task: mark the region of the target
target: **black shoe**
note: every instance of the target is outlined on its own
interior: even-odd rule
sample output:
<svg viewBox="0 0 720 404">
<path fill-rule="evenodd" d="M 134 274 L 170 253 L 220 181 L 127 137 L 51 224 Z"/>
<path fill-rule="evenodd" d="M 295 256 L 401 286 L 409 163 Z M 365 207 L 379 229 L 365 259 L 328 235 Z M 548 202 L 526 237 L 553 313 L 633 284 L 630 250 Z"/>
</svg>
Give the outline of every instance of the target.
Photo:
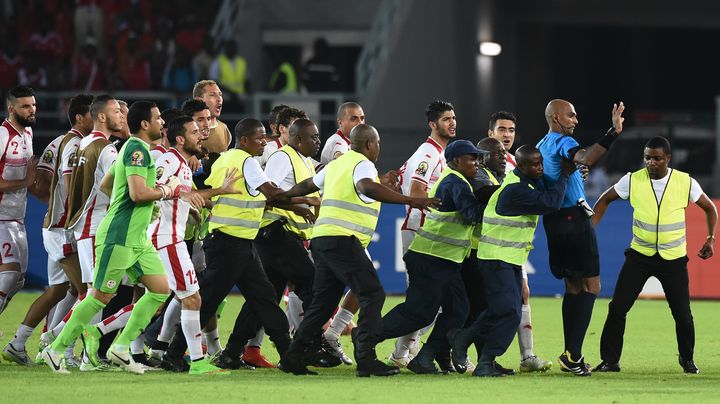
<svg viewBox="0 0 720 404">
<path fill-rule="evenodd" d="M 468 358 L 467 357 L 467 350 L 472 342 L 469 338 L 469 332 L 461 329 L 454 329 L 447 333 L 448 341 L 452 349 L 451 354 L 451 361 L 454 368 L 458 373 L 463 374 L 467 371 Z"/>
<path fill-rule="evenodd" d="M 317 373 L 308 369 L 303 362 L 302 357 L 302 353 L 292 351 L 292 344 L 291 349 L 287 351 L 280 361 L 277 367 L 282 371 L 286 373 L 291 373 L 295 375 L 317 375 Z"/>
<path fill-rule="evenodd" d="M 142 353 L 138 354 L 132 354 L 133 360 L 137 363 L 139 363 L 152 368 L 157 368 L 157 369 L 161 368 L 161 361 L 158 360 L 153 358 L 148 357 L 145 353 Z"/>
<path fill-rule="evenodd" d="M 476 366 L 475 370 L 473 371 L 472 375 L 478 377 L 504 377 L 507 375 L 496 368 L 496 362 L 479 362 Z"/>
<path fill-rule="evenodd" d="M 429 352 L 424 346 L 420 351 L 416 357 L 407 364 L 407 369 L 408 369 L 417 374 L 438 374 L 439 372 L 434 362 L 434 354 Z"/>
<path fill-rule="evenodd" d="M 163 358 L 161 362 L 161 368 L 168 371 L 180 373 L 184 373 L 189 372 L 190 368 L 189 364 L 181 357 L 176 357 L 166 354 Z"/>
<path fill-rule="evenodd" d="M 505 374 L 503 375 L 511 376 L 516 374 L 515 370 L 513 369 L 505 368 L 495 361 L 494 362 L 493 360 L 492 365 L 498 372 Z"/>
<path fill-rule="evenodd" d="M 455 370 L 451 362 L 451 353 L 448 349 L 447 351 L 443 351 L 435 353 L 435 361 L 439 368 L 441 373 L 448 374 L 455 371 Z"/>
<path fill-rule="evenodd" d="M 692 359 L 686 360 L 681 357 L 679 357 L 679 363 L 683 369 L 685 373 L 692 374 L 699 374 L 700 372 L 699 370 Z"/>
<path fill-rule="evenodd" d="M 341 359 L 332 353 L 329 347 L 325 347 L 326 342 L 324 341 L 320 344 L 314 344 L 304 361 L 306 365 L 325 368 L 337 367 L 343 363 Z"/>
<path fill-rule="evenodd" d="M 578 376 L 584 377 L 591 376 L 591 372 L 588 365 L 584 361 L 584 357 L 581 357 L 578 361 L 574 361 L 570 358 L 570 354 L 566 350 L 559 358 L 559 363 L 562 371 L 572 373 Z"/>
<path fill-rule="evenodd" d="M 594 368 L 591 370 L 594 372 L 620 372 L 621 370 L 619 363 L 610 363 L 603 360 L 603 361 Z"/>
<path fill-rule="evenodd" d="M 157 339 L 151 337 L 146 334 L 143 334 L 144 338 L 144 342 L 146 346 L 147 346 L 151 349 L 156 350 L 166 351 L 168 349 L 169 343 L 167 342 L 158 341 Z"/>
<path fill-rule="evenodd" d="M 382 376 L 390 376 L 395 375 L 400 373 L 399 367 L 395 366 L 388 365 L 376 359 L 369 361 L 357 361 L 356 377 Z"/>
<path fill-rule="evenodd" d="M 225 350 L 217 356 L 214 362 L 215 365 L 223 369 L 234 370 L 240 369 L 253 370 L 255 369 L 255 367 L 242 360 L 241 355 L 233 355 Z"/>
</svg>

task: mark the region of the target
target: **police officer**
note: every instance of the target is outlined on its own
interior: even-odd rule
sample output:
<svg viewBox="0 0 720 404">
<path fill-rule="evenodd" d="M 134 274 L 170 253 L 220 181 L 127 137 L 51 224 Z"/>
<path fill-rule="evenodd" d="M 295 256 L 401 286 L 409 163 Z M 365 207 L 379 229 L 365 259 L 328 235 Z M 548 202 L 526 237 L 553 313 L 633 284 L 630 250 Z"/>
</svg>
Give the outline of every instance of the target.
<svg viewBox="0 0 720 404">
<path fill-rule="evenodd" d="M 655 276 L 661 283 L 675 322 L 680 364 L 685 373 L 700 373 L 693 360 L 694 342 L 694 324 L 690 307 L 687 263 L 685 210 L 691 200 L 705 211 L 708 237 L 697 255 L 704 260 L 712 257 L 714 237 L 718 217 L 716 207 L 703 192 L 699 184 L 686 173 L 668 167 L 671 157 L 670 143 L 664 137 L 655 137 L 647 142 L 644 149 L 645 168 L 627 174 L 612 187 L 605 191 L 595 205 L 595 214 L 592 219 L 594 226 L 600 221 L 610 203 L 618 199 L 629 199 L 634 210 L 632 231 L 633 237 L 630 247 L 625 253 L 626 258 L 619 275 L 603 329 L 600 346 L 602 362 L 593 370 L 603 372 L 620 372 L 619 362 L 623 346 L 623 337 L 627 315 L 649 277 Z"/>
<path fill-rule="evenodd" d="M 569 174 L 576 167 L 567 161 L 563 162 L 563 170 L 557 182 L 548 188 L 543 177 L 543 159 L 539 151 L 533 146 L 523 145 L 516 152 L 517 168 L 507 175 L 502 185 L 491 197 L 483 213 L 482 230 L 478 245 L 478 265 L 484 282 L 487 307 L 469 328 L 449 333 L 453 350 L 452 357 L 456 370 L 460 373 L 466 372 L 467 349 L 473 341 L 479 341 L 481 346 L 478 363 L 473 376 L 505 376 L 503 372 L 496 368 L 495 358 L 503 354 L 512 341 L 521 317 L 522 266 L 532 248 L 532 242 L 539 215 L 556 211 L 559 207 L 565 194 Z"/>
<path fill-rule="evenodd" d="M 375 269 L 365 249 L 372 239 L 380 211 L 380 202 L 406 204 L 423 209 L 435 203 L 436 199 L 405 196 L 382 184 L 373 162 L 377 160 L 380 149 L 380 140 L 377 131 L 371 126 L 361 123 L 350 132 L 351 150 L 334 160 L 314 177 L 298 184 L 288 191 L 285 196 L 305 195 L 323 188 L 324 192 L 319 216 L 313 228 L 311 243 L 311 249 L 316 266 L 313 301 L 298 329 L 290 349 L 280 362 L 280 367 L 283 371 L 298 374 L 315 374 L 306 368 L 307 351 L 321 331 L 321 327 L 333 313 L 347 285 L 359 297 L 360 309 L 358 327 L 352 331 L 357 365 L 357 376 L 386 376 L 399 373 L 399 368 L 387 365 L 378 360 L 374 348 L 382 330 L 381 310 L 385 299 L 384 291 Z"/>
</svg>

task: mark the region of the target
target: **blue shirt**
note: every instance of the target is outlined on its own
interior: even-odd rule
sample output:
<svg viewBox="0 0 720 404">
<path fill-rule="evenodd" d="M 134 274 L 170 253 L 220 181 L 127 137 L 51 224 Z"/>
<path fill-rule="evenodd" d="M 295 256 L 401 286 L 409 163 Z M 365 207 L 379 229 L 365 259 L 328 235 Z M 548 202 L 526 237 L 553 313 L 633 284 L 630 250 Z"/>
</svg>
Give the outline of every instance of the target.
<svg viewBox="0 0 720 404">
<path fill-rule="evenodd" d="M 568 176 L 562 172 L 560 176 L 552 185 L 549 184 L 550 178 L 545 174 L 541 180 L 533 180 L 523 174 L 519 169 L 516 168 L 512 171 L 519 177 L 520 182 L 508 185 L 503 189 L 498 197 L 496 208 L 496 213 L 503 216 L 536 215 L 541 215 L 551 213 L 557 211 L 560 207 L 568 185 Z"/>
<path fill-rule="evenodd" d="M 438 210 L 443 212 L 458 211 L 466 220 L 470 224 L 475 224 L 481 222 L 486 205 L 479 202 L 475 197 L 470 186 L 458 176 L 452 174 L 445 177 L 438 185 L 436 189 L 435 197 L 441 199 L 441 205 Z"/>
<path fill-rule="evenodd" d="M 551 185 L 558 181 L 561 175 L 561 162 L 562 158 L 570 160 L 569 153 L 572 149 L 580 148 L 579 144 L 573 137 L 550 131 L 536 146 L 542 154 L 543 160 L 544 173 L 549 177 Z M 578 199 L 582 198 L 586 199 L 583 180 L 580 173 L 577 169 L 569 176 L 567 190 L 561 208 L 573 207 L 577 206 Z"/>
</svg>

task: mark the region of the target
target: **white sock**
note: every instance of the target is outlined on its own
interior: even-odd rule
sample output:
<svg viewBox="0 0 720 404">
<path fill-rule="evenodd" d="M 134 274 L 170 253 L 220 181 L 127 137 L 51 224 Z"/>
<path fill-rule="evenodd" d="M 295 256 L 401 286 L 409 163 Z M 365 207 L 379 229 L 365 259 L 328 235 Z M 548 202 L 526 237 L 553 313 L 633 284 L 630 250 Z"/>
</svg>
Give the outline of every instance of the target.
<svg viewBox="0 0 720 404">
<path fill-rule="evenodd" d="M 529 305 L 522 305 L 522 311 L 521 320 L 517 330 L 518 340 L 521 356 L 521 360 L 533 355 L 533 340 L 531 320 L 531 310 Z"/>
<path fill-rule="evenodd" d="M 200 312 L 197 310 L 181 310 L 180 320 L 182 329 L 186 340 L 191 361 L 203 358 L 202 343 L 202 335 L 200 323 Z"/>
<path fill-rule="evenodd" d="M 35 328 L 27 326 L 21 323 L 16 332 L 15 336 L 10 342 L 10 343 L 14 349 L 21 351 L 25 350 L 25 345 L 27 340 L 32 334 Z"/>
<path fill-rule="evenodd" d="M 2 313 L 7 305 L 8 301 L 16 291 L 17 285 L 19 280 L 21 276 L 20 272 L 14 271 L 2 271 L 0 274 L 0 313 Z"/>
<path fill-rule="evenodd" d="M 108 317 L 97 324 L 98 328 L 103 335 L 105 335 L 113 331 L 118 330 L 122 328 L 126 325 L 134 307 L 134 305 L 132 304 L 124 307 L 114 314 Z"/>
<path fill-rule="evenodd" d="M 420 332 L 416 331 L 412 333 L 398 338 L 397 338 L 394 350 L 392 354 L 394 358 L 398 359 L 403 358 L 408 356 L 411 345 L 419 338 L 418 333 Z"/>
<path fill-rule="evenodd" d="M 132 355 L 141 354 L 145 353 L 144 352 L 144 333 L 141 333 L 136 339 L 131 342 L 130 350 Z"/>
<path fill-rule="evenodd" d="M 75 302 L 72 307 L 64 317 L 55 325 L 51 331 L 52 335 L 56 337 L 60 334 L 66 324 L 66 322 L 72 314 L 72 310 L 85 298 L 86 294 L 83 294 L 77 298 Z"/>
<path fill-rule="evenodd" d="M 45 324 L 43 329 L 43 333 L 44 332 L 48 330 L 51 329 L 51 324 L 54 317 L 54 314 L 56 310 L 59 303 L 58 303 L 50 309 L 45 317 Z"/>
<path fill-rule="evenodd" d="M 324 337 L 329 340 L 337 340 L 350 322 L 354 319 L 354 313 L 344 308 L 340 308 L 333 319 L 329 328 L 324 332 Z"/>
<path fill-rule="evenodd" d="M 287 302 L 286 314 L 290 327 L 291 333 L 298 329 L 301 322 L 304 314 L 302 304 L 303 303 L 297 295 L 292 291 L 287 294 L 288 301 Z"/>
<path fill-rule="evenodd" d="M 71 345 L 66 348 L 65 353 L 65 358 L 71 358 L 75 356 L 74 352 L 75 350 L 75 340 Z"/>
<path fill-rule="evenodd" d="M 48 330 L 53 328 L 62 321 L 67 314 L 76 303 L 78 301 L 77 297 L 68 292 L 64 298 L 60 302 L 56 304 L 53 316 L 52 315 L 51 320 L 48 325 Z"/>
<path fill-rule="evenodd" d="M 204 332 L 206 340 L 207 351 L 208 355 L 213 355 L 218 352 L 222 351 L 222 347 L 220 343 L 219 338 L 218 329 L 216 329 L 209 331 Z"/>
<path fill-rule="evenodd" d="M 175 333 L 177 324 L 181 321 L 181 315 L 182 305 L 180 301 L 176 299 L 173 299 L 168 305 L 165 312 L 161 329 L 158 335 L 157 340 L 161 342 L 170 342 Z"/>
<path fill-rule="evenodd" d="M 265 333 L 264 328 L 261 328 L 251 340 L 249 340 L 247 345 L 253 347 L 261 347 L 265 336 Z"/>
</svg>

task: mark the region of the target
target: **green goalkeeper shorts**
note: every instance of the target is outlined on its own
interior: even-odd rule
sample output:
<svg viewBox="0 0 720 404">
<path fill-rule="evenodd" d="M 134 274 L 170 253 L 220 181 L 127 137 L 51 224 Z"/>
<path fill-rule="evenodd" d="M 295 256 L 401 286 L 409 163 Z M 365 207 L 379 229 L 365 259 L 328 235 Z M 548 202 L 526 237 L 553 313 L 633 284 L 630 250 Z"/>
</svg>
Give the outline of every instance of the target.
<svg viewBox="0 0 720 404">
<path fill-rule="evenodd" d="M 138 283 L 141 277 L 147 275 L 166 275 L 164 267 L 154 246 L 149 241 L 146 247 L 129 247 L 118 244 L 99 244 L 95 246 L 96 262 L 94 274 L 93 288 L 104 293 L 115 293 L 126 273 L 131 282 Z"/>
</svg>

